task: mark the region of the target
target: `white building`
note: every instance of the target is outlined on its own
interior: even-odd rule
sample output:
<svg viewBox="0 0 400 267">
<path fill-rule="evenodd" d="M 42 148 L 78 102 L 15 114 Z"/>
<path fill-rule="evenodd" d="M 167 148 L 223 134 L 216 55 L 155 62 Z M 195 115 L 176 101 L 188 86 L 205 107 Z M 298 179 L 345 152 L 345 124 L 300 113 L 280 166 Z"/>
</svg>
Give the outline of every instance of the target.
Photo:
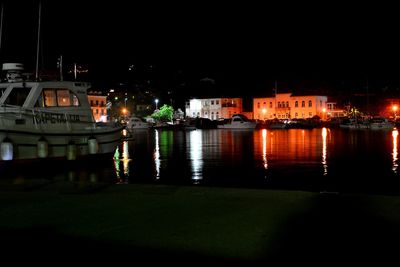
<svg viewBox="0 0 400 267">
<path fill-rule="evenodd" d="M 197 118 L 195 117 L 203 118 L 207 118 L 212 120 L 216 120 L 226 118 L 231 118 L 232 115 L 242 113 L 243 109 L 242 98 L 210 98 L 206 99 L 193 99 L 189 100 L 186 104 L 185 111 L 186 117 Z"/>
</svg>

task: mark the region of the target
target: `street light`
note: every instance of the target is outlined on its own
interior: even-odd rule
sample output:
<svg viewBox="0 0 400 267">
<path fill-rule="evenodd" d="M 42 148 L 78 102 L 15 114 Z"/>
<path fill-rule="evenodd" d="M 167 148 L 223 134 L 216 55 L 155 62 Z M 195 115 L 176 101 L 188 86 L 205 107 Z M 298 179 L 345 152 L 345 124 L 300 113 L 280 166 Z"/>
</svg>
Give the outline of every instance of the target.
<svg viewBox="0 0 400 267">
<path fill-rule="evenodd" d="M 158 104 L 159 100 L 157 99 L 155 99 L 156 109 L 157 111 L 158 107 Z"/>
<path fill-rule="evenodd" d="M 397 105 L 393 105 L 392 108 L 392 109 L 394 113 L 394 119 L 396 122 L 397 117 L 397 113 L 398 107 Z"/>
</svg>

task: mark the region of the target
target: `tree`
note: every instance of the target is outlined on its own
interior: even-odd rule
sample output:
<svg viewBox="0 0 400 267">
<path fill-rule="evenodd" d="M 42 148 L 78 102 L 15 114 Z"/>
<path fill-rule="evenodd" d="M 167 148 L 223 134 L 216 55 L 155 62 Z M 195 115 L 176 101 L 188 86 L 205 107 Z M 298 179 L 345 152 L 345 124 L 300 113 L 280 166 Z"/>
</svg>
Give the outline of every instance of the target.
<svg viewBox="0 0 400 267">
<path fill-rule="evenodd" d="M 158 121 L 162 121 L 164 122 L 168 121 L 172 121 L 174 111 L 173 107 L 165 104 L 157 111 L 155 112 L 151 115 L 152 118 Z"/>
</svg>

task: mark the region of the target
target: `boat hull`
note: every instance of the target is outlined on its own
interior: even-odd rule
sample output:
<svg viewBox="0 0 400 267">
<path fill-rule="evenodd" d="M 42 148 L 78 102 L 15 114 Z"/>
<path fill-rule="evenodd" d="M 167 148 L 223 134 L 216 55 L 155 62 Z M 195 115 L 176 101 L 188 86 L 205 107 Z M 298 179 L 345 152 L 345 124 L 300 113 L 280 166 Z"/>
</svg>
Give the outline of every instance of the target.
<svg viewBox="0 0 400 267">
<path fill-rule="evenodd" d="M 0 129 L 0 139 L 2 148 L 0 161 L 15 160 L 24 160 L 48 158 L 63 158 L 73 160 L 90 155 L 97 155 L 114 153 L 122 137 L 122 127 L 113 127 L 109 128 L 87 131 L 81 131 L 72 133 L 64 132 L 58 132 L 46 133 L 38 131 L 14 130 Z"/>
</svg>

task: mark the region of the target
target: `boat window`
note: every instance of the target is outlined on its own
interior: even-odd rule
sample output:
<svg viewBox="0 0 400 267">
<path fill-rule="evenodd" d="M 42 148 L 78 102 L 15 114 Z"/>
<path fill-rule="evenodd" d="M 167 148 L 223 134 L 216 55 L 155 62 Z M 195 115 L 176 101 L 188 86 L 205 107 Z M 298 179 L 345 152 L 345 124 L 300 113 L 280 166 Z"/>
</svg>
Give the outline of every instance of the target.
<svg viewBox="0 0 400 267">
<path fill-rule="evenodd" d="M 7 88 L 0 88 L 1 92 L 1 96 L 0 94 L 1 97 L 4 93 L 6 89 Z"/>
<path fill-rule="evenodd" d="M 70 106 L 71 104 L 69 92 L 69 90 L 57 90 L 57 100 L 58 106 Z"/>
<path fill-rule="evenodd" d="M 64 107 L 75 106 L 79 106 L 79 101 L 77 97 L 77 96 L 67 89 L 44 89 L 43 92 L 44 105 L 46 107 L 57 107 L 55 106 Z M 43 101 L 40 98 L 37 102 Z M 38 104 L 39 106 L 43 106 L 39 103 Z"/>
<path fill-rule="evenodd" d="M 72 105 L 75 106 L 79 106 L 79 102 L 78 98 L 75 94 L 71 93 L 72 97 Z"/>
<path fill-rule="evenodd" d="M 55 90 L 51 89 L 45 89 L 47 90 L 43 90 L 43 94 L 45 107 L 53 107 L 57 106 L 56 99 L 56 94 Z"/>
<path fill-rule="evenodd" d="M 4 103 L 7 104 L 11 105 L 22 106 L 24 103 L 31 89 L 30 87 L 14 87 L 8 96 Z"/>
</svg>

